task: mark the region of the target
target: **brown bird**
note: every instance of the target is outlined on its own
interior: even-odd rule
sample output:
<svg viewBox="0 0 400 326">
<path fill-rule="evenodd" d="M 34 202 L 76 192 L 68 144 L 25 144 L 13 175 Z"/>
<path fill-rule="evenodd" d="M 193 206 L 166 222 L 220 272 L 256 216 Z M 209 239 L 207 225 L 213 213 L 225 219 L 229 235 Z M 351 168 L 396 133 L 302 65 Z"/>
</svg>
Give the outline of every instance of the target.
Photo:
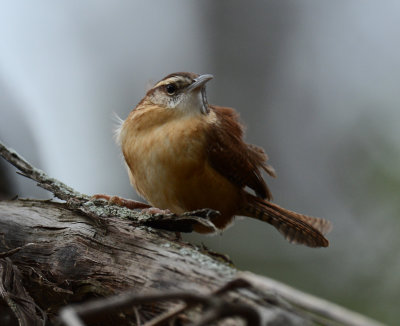
<svg viewBox="0 0 400 326">
<path fill-rule="evenodd" d="M 326 220 L 295 213 L 270 202 L 271 194 L 262 176 L 262 170 L 271 176 L 275 176 L 274 170 L 267 162 L 267 156 L 262 148 L 245 143 L 243 139 L 243 126 L 239 123 L 238 115 L 232 108 L 209 105 L 206 96 L 205 85 L 213 76 L 182 72 L 168 75 L 152 87 L 119 128 L 118 139 L 126 162 L 131 183 L 141 195 L 152 205 L 160 209 L 167 209 L 177 214 L 198 209 L 209 208 L 219 211 L 220 215 L 211 220 L 217 228 L 223 229 L 230 224 L 236 215 L 248 216 L 272 224 L 289 242 L 302 244 L 312 247 L 326 247 L 330 244 L 324 236 L 330 229 L 330 223 Z M 210 232 L 209 229 L 199 227 L 195 230 L 202 233 Z M 247 192 L 246 187 L 252 190 L 254 194 Z"/>
</svg>

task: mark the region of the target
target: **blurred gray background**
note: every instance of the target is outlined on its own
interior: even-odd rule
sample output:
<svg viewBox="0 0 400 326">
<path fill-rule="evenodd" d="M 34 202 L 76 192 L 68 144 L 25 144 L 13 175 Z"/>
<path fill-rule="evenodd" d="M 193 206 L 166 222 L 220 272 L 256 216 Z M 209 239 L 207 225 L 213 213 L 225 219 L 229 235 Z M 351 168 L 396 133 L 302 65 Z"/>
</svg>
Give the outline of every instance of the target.
<svg viewBox="0 0 400 326">
<path fill-rule="evenodd" d="M 189 236 L 189 240 L 229 255 L 238 268 L 266 275 L 388 323 L 395 324 L 399 317 L 400 281 L 400 7 L 399 1 L 314 1 L 308 0 L 244 1 L 44 1 L 2 1 L 0 7 L 0 139 L 51 175 L 87 194 L 105 193 L 134 198 L 136 193 L 130 186 L 119 149 L 113 141 L 113 112 L 124 118 L 143 96 L 148 85 L 175 71 L 188 71 L 213 74 L 216 78 L 208 84 L 209 103 L 235 107 L 247 125 L 247 141 L 265 147 L 279 178 L 268 181 L 277 203 L 290 209 L 331 220 L 335 227 L 328 237 L 332 245 L 327 249 L 314 249 L 288 244 L 272 227 L 257 221 L 240 219 L 220 236 Z M 9 165 L 0 159 L 0 190 L 2 198 L 10 198 L 15 195 L 48 198 L 49 194 L 36 188 L 35 184 L 17 175 Z"/>
</svg>

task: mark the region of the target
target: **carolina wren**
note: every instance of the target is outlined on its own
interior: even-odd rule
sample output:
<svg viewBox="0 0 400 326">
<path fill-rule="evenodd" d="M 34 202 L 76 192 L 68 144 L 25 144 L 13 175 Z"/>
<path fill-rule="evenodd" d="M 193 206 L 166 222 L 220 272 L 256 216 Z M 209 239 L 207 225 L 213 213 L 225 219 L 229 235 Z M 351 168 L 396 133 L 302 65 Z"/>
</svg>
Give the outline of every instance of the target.
<svg viewBox="0 0 400 326">
<path fill-rule="evenodd" d="M 212 221 L 217 228 L 224 229 L 233 219 L 235 215 L 248 216 L 271 224 L 291 242 L 302 244 L 312 247 L 326 247 L 330 244 L 324 236 L 330 229 L 330 221 L 295 213 L 270 202 L 271 194 L 262 176 L 262 170 L 271 176 L 276 176 L 273 168 L 267 164 L 267 156 L 262 148 L 245 143 L 243 139 L 243 128 L 234 109 L 207 104 L 205 85 L 213 76 L 182 72 L 168 75 L 151 88 L 119 128 L 118 137 L 127 166 L 131 183 L 141 195 L 152 205 L 161 209 L 167 209 L 177 214 L 203 208 L 210 208 L 221 212 Z M 211 231 L 198 227 L 196 231 L 206 233 Z M 253 189 L 254 195 L 247 191 L 246 187 Z"/>
</svg>

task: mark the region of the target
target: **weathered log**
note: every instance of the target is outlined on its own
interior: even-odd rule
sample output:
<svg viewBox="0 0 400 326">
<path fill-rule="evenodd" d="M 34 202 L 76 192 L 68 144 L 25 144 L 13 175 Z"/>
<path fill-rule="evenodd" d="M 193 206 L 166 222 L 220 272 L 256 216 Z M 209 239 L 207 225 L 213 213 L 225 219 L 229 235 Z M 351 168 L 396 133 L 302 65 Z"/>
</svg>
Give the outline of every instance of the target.
<svg viewBox="0 0 400 326">
<path fill-rule="evenodd" d="M 2 324 L 14 325 L 16 320 L 22 325 L 41 325 L 47 317 L 49 324 L 57 324 L 60 309 L 70 304 L 86 302 L 90 299 L 106 297 L 129 290 L 127 297 L 132 301 L 132 294 L 152 293 L 153 297 L 179 291 L 192 301 L 195 293 L 204 305 L 204 295 L 209 297 L 209 306 L 215 305 L 225 309 L 223 316 L 241 315 L 238 310 L 256 312 L 262 319 L 262 325 L 310 325 L 314 324 L 331 325 L 380 325 L 379 323 L 333 304 L 293 289 L 275 281 L 246 272 L 237 271 L 222 255 L 216 254 L 177 239 L 174 233 L 148 226 L 166 227 L 160 221 L 164 216 L 151 216 L 100 202 L 92 202 L 88 196 L 80 194 L 56 180 L 50 178 L 43 172 L 32 167 L 17 154 L 0 144 L 0 153 L 30 177 L 65 201 L 64 203 L 49 201 L 28 200 L 0 201 L 0 305 L 10 307 L 0 318 Z M 139 306 L 107 314 L 100 310 L 93 310 L 90 319 L 81 314 L 87 325 L 145 325 L 161 325 L 162 315 L 173 316 L 177 311 L 190 320 L 200 320 L 204 312 L 196 306 L 190 310 L 183 310 L 188 305 L 173 301 L 160 300 L 150 303 L 147 299 Z M 206 219 L 188 214 L 182 217 L 168 216 L 177 227 L 183 226 L 183 230 L 190 231 L 194 223 L 209 223 Z M 217 301 L 212 298 L 222 295 L 218 289 L 235 279 L 244 279 L 251 287 L 232 290 Z M 241 325 L 246 317 L 244 313 L 241 319 L 226 319 L 218 325 Z M 90 304 L 83 304 L 76 311 L 83 311 L 90 308 Z M 137 296 L 132 302 L 140 302 Z M 203 317 L 209 319 L 210 313 Z"/>
<path fill-rule="evenodd" d="M 17 200 L 0 202 L 0 228 L 1 232 L 0 251 L 5 252 L 17 247 L 22 248 L 8 257 L 21 273 L 23 286 L 33 299 L 36 305 L 48 313 L 51 321 L 57 314 L 60 307 L 72 302 L 81 302 L 93 297 L 106 296 L 129 289 L 136 293 L 179 290 L 206 294 L 217 289 L 236 277 L 244 277 L 234 267 L 213 257 L 190 244 L 177 240 L 173 233 L 133 225 L 129 220 L 113 217 L 108 218 L 100 224 L 84 215 L 70 210 L 65 204 L 46 201 Z M 373 325 L 373 322 L 318 299 L 301 294 L 294 297 L 291 289 L 277 283 L 271 283 L 265 278 L 244 274 L 256 284 L 257 291 L 240 291 L 240 300 L 257 306 L 270 321 L 275 321 L 279 325 L 303 325 L 321 321 L 329 325 L 329 318 L 349 325 Z M 142 307 L 140 313 L 143 320 L 150 318 L 167 309 L 171 309 L 174 305 L 165 304 L 161 305 Z M 302 301 L 302 295 L 308 300 Z"/>
</svg>

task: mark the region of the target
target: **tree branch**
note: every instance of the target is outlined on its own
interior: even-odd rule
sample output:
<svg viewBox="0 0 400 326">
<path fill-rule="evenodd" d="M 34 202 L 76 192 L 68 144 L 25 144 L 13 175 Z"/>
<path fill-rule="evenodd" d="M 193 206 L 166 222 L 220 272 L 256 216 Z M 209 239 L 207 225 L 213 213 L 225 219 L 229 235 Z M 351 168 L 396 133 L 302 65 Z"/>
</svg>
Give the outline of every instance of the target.
<svg viewBox="0 0 400 326">
<path fill-rule="evenodd" d="M 146 225 L 165 230 L 180 232 L 192 232 L 196 226 L 200 226 L 216 230 L 210 218 L 220 213 L 208 209 L 198 210 L 194 212 L 188 212 L 181 215 L 171 214 L 162 215 L 158 214 L 149 214 L 116 205 L 112 205 L 103 200 L 91 200 L 90 196 L 80 193 L 58 180 L 50 177 L 43 171 L 34 167 L 26 160 L 14 150 L 7 147 L 0 141 L 0 155 L 19 170 L 21 175 L 38 182 L 38 186 L 51 192 L 58 198 L 65 201 L 69 208 L 78 210 L 89 216 L 96 218 L 100 218 L 110 216 L 115 216 L 128 219 L 140 225 Z"/>
</svg>

